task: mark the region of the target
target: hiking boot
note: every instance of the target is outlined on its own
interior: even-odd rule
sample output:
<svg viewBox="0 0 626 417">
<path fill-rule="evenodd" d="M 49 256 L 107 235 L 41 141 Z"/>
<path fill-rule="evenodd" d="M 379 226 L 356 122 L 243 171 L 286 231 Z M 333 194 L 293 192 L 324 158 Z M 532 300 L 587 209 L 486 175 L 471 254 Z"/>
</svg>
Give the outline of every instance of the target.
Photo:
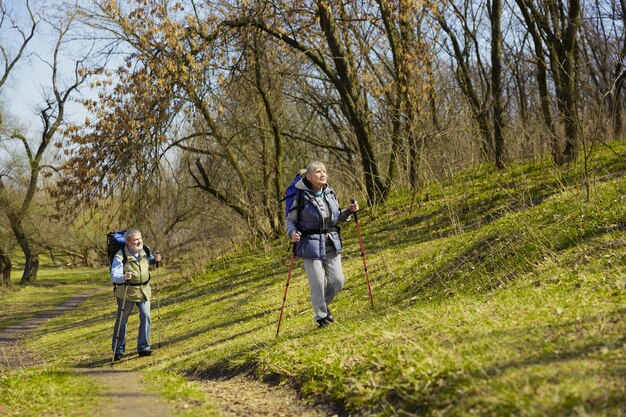
<svg viewBox="0 0 626 417">
<path fill-rule="evenodd" d="M 330 310 L 330 309 L 327 308 L 327 314 L 326 319 L 331 322 L 334 322 L 335 320 L 335 319 Z"/>
<path fill-rule="evenodd" d="M 146 350 L 144 351 L 137 352 L 140 357 L 146 357 L 151 355 L 152 353 L 152 351 L 150 350 Z"/>
<path fill-rule="evenodd" d="M 124 354 L 118 353 L 114 355 L 114 361 L 121 361 L 123 359 L 123 355 Z"/>
<path fill-rule="evenodd" d="M 330 326 L 331 322 L 327 317 L 324 317 L 324 318 L 317 320 L 316 320 L 318 328 L 320 328 Z"/>
</svg>

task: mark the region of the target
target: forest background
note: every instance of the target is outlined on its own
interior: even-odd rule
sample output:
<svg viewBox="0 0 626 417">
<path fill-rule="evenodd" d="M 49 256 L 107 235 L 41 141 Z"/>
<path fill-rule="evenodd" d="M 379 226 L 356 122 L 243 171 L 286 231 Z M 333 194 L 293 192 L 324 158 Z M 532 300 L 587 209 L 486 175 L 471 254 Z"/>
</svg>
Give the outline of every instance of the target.
<svg viewBox="0 0 626 417">
<path fill-rule="evenodd" d="M 82 2 L 0 1 L 0 99 L 0 284 L 10 286 L 12 269 L 22 270 L 21 284 L 35 283 L 40 263 L 61 266 L 106 264 L 105 236 L 108 231 L 133 225 L 142 229 L 151 247 L 201 270 L 206 259 L 243 246 L 261 247 L 283 235 L 284 211 L 279 199 L 296 172 L 313 159 L 325 162 L 343 205 L 353 195 L 372 218 L 395 190 L 411 192 L 411 211 L 430 198 L 423 185 L 473 165 L 488 164 L 500 169 L 510 163 L 550 157 L 557 168 L 567 171 L 574 164 L 587 168 L 594 148 L 623 137 L 626 0 L 555 1 L 539 0 L 438 1 L 390 0 L 336 1 L 86 1 Z M 34 109 L 15 108 L 19 80 L 35 78 L 41 95 Z"/>
</svg>

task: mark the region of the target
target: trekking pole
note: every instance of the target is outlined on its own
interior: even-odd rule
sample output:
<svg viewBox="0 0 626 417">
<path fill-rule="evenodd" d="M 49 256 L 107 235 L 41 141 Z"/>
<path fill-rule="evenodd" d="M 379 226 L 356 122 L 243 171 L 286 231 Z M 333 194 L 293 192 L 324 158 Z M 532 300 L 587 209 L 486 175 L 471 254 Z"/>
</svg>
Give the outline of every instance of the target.
<svg viewBox="0 0 626 417">
<path fill-rule="evenodd" d="M 128 286 L 127 284 L 124 284 L 125 289 L 124 290 L 123 300 L 122 305 L 121 312 L 118 323 L 118 327 L 116 333 L 116 337 L 113 351 L 113 355 L 111 363 L 111 366 L 113 366 L 115 359 L 116 352 L 118 344 L 119 336 L 122 323 L 124 314 L 125 303 L 127 294 Z"/>
<path fill-rule="evenodd" d="M 287 278 L 284 295 L 282 303 L 277 330 L 276 337 L 278 337 L 282 320 L 284 308 L 288 290 L 291 277 L 292 270 L 295 257 L 296 244 L 292 242 L 292 252 Z"/>
<path fill-rule="evenodd" d="M 367 283 L 369 296 L 371 305 L 373 308 L 374 304 L 373 297 L 369 277 L 366 262 L 365 256 L 365 252 L 360 231 L 360 228 L 358 220 L 358 215 L 356 211 L 354 212 L 355 224 L 359 242 L 361 255 L 362 257 L 365 274 Z M 353 198 L 350 203 L 357 203 Z"/>
<path fill-rule="evenodd" d="M 157 341 L 158 339 L 157 345 L 160 350 L 161 347 L 161 338 L 160 311 L 160 290 L 158 276 L 158 269 L 160 265 L 160 262 L 155 262 L 155 277 L 157 293 Z"/>
</svg>

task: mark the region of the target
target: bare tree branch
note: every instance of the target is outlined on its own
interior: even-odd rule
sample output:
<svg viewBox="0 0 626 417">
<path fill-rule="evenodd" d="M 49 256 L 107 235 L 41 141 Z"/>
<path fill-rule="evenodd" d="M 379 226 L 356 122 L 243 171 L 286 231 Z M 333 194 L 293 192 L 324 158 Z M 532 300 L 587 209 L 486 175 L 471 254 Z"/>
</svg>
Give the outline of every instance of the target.
<svg viewBox="0 0 626 417">
<path fill-rule="evenodd" d="M 8 15 L 6 8 L 2 2 L 0 2 L 0 30 L 6 22 L 7 17 L 12 24 L 13 22 L 13 27 L 17 29 L 21 36 L 22 40 L 17 54 L 11 59 L 4 45 L 0 44 L 0 51 L 2 55 L 4 63 L 4 70 L 0 79 L 0 88 L 4 85 L 14 67 L 21 59 L 28 44 L 32 39 L 35 33 L 38 23 L 39 23 L 30 7 L 29 0 L 26 1 L 26 6 L 30 19 L 30 26 L 26 34 Z"/>
</svg>

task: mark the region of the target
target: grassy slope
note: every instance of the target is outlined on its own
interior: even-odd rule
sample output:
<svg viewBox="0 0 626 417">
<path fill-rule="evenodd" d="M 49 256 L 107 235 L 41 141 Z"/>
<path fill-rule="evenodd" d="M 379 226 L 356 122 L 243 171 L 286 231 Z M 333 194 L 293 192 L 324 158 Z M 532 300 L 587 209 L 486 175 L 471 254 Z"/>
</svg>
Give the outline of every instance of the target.
<svg viewBox="0 0 626 417">
<path fill-rule="evenodd" d="M 302 265 L 296 262 L 279 339 L 275 335 L 289 259 L 285 243 L 260 253 L 233 253 L 208 265 L 202 276 L 189 276 L 173 270 L 159 272 L 161 305 L 153 304 L 153 343 L 162 340 L 162 347 L 150 358 L 125 362 L 122 367 L 207 376 L 252 371 L 260 378 L 289 381 L 311 396 L 332 401 L 350 413 L 374 413 L 380 415 L 553 415 L 622 415 L 626 405 L 625 240 L 623 236 L 626 178 L 625 146 L 615 144 L 615 151 L 602 150 L 593 158 L 591 196 L 587 200 L 581 172 L 573 169 L 566 173 L 535 163 L 496 172 L 482 167 L 427 186 L 422 203 L 411 210 L 408 196 L 396 195 L 378 211 L 364 210 L 360 219 L 376 306 L 370 307 L 354 226 L 344 226 L 344 270 L 348 282 L 332 307 L 338 322 L 331 328 L 315 331 Z M 31 349 L 40 349 L 56 367 L 105 365 L 109 359 L 109 335 L 113 317 L 113 302 L 109 288 L 104 289 L 74 314 L 56 319 L 26 342 Z M 130 327 L 131 350 L 138 318 L 133 316 Z M 77 348 L 67 351 L 67 338 L 81 342 Z"/>
</svg>

